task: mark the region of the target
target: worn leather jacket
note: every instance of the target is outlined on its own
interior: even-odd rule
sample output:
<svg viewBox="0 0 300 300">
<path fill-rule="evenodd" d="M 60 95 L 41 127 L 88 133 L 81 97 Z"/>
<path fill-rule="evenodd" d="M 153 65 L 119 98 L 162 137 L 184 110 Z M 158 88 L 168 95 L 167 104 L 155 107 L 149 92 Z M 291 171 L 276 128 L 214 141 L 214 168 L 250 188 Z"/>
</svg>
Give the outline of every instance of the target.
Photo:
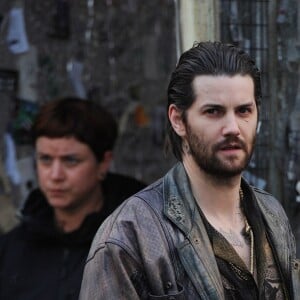
<svg viewBox="0 0 300 300">
<path fill-rule="evenodd" d="M 94 239 L 86 264 L 80 294 L 80 300 L 113 299 L 194 299 L 202 299 L 217 300 L 224 299 L 224 293 L 221 278 L 210 241 L 199 213 L 190 188 L 189 181 L 182 164 L 178 163 L 175 167 L 168 172 L 164 177 L 130 198 L 109 217 L 101 226 Z M 270 243 L 276 252 L 281 273 L 285 281 L 289 295 L 288 299 L 299 299 L 300 291 L 300 280 L 299 261 L 295 259 L 295 241 L 286 215 L 279 202 L 266 192 L 254 188 L 243 182 L 250 190 L 262 213 Z"/>
</svg>

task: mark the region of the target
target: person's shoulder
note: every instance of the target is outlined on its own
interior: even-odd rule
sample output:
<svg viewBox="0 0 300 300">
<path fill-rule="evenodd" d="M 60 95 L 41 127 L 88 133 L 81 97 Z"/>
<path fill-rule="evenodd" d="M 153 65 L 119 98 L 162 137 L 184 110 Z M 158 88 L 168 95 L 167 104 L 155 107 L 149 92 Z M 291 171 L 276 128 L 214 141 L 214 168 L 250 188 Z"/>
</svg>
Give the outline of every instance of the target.
<svg viewBox="0 0 300 300">
<path fill-rule="evenodd" d="M 14 248 L 19 246 L 17 245 L 21 242 L 22 242 L 24 234 L 24 229 L 22 224 L 19 224 L 14 228 L 7 232 L 1 235 L 0 236 L 0 257 L 4 252 L 5 251 L 10 251 Z"/>
<path fill-rule="evenodd" d="M 147 186 L 145 183 L 132 177 L 125 175 L 114 173 L 108 173 L 105 179 L 102 183 L 103 191 L 105 199 L 107 199 L 107 204 L 110 208 L 110 210 L 113 210 L 126 199 L 133 195 Z"/>
<path fill-rule="evenodd" d="M 154 203 L 160 203 L 161 208 L 163 203 L 162 194 L 162 185 L 161 180 L 159 180 L 145 187 L 139 191 L 132 195 L 123 202 L 113 215 L 112 218 L 119 220 L 134 218 L 139 218 L 149 210 L 154 210 L 158 207 Z"/>
<path fill-rule="evenodd" d="M 133 177 L 128 175 L 125 175 L 117 173 L 108 173 L 104 182 L 102 183 L 105 184 L 116 184 L 121 187 L 126 189 L 129 190 L 136 192 L 140 190 L 145 187 L 146 187 L 146 184 L 144 182 Z"/>
<path fill-rule="evenodd" d="M 285 212 L 283 207 L 280 201 L 273 195 L 265 190 L 259 188 L 254 186 L 251 186 L 252 189 L 257 199 L 259 204 L 269 213 L 275 215 L 285 216 Z"/>
<path fill-rule="evenodd" d="M 133 177 L 116 173 L 108 173 L 104 181 L 103 182 L 103 187 L 105 191 L 110 191 L 110 192 L 117 189 L 121 194 L 124 198 L 127 198 L 145 187 L 147 187 L 145 183 Z"/>
<path fill-rule="evenodd" d="M 163 201 L 161 195 L 161 181 L 159 180 L 147 186 L 143 189 L 129 197 L 111 213 L 101 226 L 102 227 L 111 227 L 117 224 L 125 223 L 127 222 L 132 223 L 139 222 L 141 218 L 143 220 L 152 214 L 153 214 L 153 211 L 158 211 L 158 205 L 155 205 L 156 201 L 160 203 L 160 208 L 164 207 L 163 206 Z"/>
<path fill-rule="evenodd" d="M 263 201 L 270 201 L 274 202 L 279 203 L 278 199 L 277 199 L 269 192 L 260 188 L 251 185 L 251 188 L 254 193 L 257 197 Z"/>
<path fill-rule="evenodd" d="M 161 232 L 161 223 L 163 211 L 163 201 L 160 196 L 160 182 L 156 182 L 148 186 L 139 192 L 138 192 L 127 199 L 110 214 L 101 225 L 96 234 L 91 248 L 90 257 L 92 257 L 99 249 L 103 249 L 109 245 L 113 245 L 117 247 L 131 247 L 136 244 L 139 239 L 141 233 L 145 234 L 154 238 Z M 161 204 L 156 205 L 157 202 Z"/>
</svg>

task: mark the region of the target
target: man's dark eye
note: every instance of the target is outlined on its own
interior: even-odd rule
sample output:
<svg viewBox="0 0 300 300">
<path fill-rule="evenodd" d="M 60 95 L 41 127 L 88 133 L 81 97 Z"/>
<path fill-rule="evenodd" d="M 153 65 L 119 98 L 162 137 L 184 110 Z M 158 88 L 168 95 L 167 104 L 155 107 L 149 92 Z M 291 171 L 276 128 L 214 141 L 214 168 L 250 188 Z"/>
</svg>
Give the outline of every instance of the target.
<svg viewBox="0 0 300 300">
<path fill-rule="evenodd" d="M 206 112 L 206 113 L 211 114 L 215 114 L 219 112 L 219 110 L 215 108 L 209 108 L 211 109 L 207 109 Z"/>
<path fill-rule="evenodd" d="M 239 113 L 243 114 L 248 113 L 252 112 L 251 111 L 251 108 L 247 107 L 242 107 L 240 108 L 239 109 Z"/>
</svg>

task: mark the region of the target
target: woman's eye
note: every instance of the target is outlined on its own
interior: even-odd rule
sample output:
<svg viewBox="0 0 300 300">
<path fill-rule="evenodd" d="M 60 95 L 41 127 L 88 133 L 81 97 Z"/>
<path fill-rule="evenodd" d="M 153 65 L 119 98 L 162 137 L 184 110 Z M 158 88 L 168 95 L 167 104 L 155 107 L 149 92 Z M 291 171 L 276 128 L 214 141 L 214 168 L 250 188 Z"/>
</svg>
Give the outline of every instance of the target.
<svg viewBox="0 0 300 300">
<path fill-rule="evenodd" d="M 50 156 L 42 155 L 44 156 L 38 156 L 37 159 L 40 163 L 45 164 L 50 164 L 52 160 Z"/>
<path fill-rule="evenodd" d="M 74 157 L 66 157 L 64 160 L 64 162 L 68 165 L 72 165 L 70 166 L 77 165 L 80 161 L 78 158 Z"/>
</svg>

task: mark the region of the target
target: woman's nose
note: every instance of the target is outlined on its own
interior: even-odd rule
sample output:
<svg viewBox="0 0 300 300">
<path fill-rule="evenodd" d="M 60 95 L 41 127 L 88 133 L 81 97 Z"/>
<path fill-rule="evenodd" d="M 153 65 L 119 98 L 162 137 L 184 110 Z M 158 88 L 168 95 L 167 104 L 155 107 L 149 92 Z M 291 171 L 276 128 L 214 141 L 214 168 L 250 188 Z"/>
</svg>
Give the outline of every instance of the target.
<svg viewBox="0 0 300 300">
<path fill-rule="evenodd" d="M 63 165 L 59 162 L 58 161 L 54 161 L 51 167 L 50 171 L 50 175 L 52 179 L 56 180 L 63 179 L 65 175 L 64 169 Z"/>
</svg>

